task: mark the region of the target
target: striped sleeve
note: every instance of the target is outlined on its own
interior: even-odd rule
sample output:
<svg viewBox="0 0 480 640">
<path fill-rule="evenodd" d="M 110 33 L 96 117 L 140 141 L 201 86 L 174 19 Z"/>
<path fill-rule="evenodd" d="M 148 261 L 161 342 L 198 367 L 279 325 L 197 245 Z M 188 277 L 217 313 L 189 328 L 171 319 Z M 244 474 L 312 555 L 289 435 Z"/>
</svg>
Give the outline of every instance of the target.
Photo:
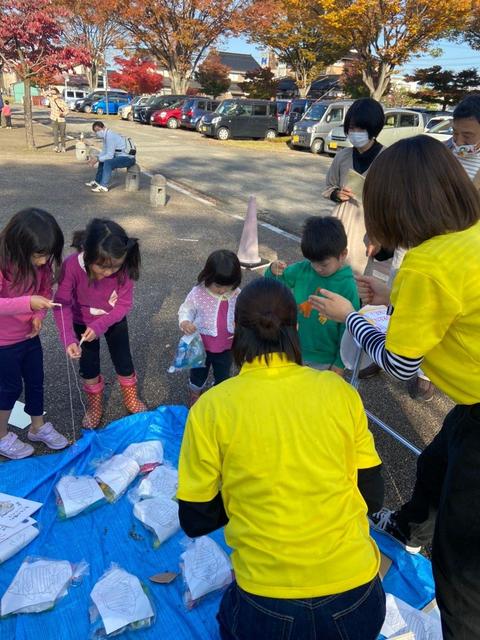
<svg viewBox="0 0 480 640">
<path fill-rule="evenodd" d="M 387 350 L 385 346 L 386 337 L 382 332 L 377 329 L 360 314 L 353 312 L 347 317 L 346 324 L 348 330 L 354 338 L 363 348 L 370 357 L 383 369 L 392 376 L 400 380 L 407 380 L 415 376 L 421 366 L 424 357 L 414 358 L 409 358 L 395 354 Z"/>
</svg>

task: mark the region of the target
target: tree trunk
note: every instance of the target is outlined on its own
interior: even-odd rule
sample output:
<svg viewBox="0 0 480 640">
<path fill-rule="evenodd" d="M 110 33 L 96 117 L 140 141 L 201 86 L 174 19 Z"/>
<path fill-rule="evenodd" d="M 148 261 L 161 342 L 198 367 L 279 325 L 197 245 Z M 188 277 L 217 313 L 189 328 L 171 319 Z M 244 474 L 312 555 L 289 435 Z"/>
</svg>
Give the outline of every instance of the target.
<svg viewBox="0 0 480 640">
<path fill-rule="evenodd" d="M 169 69 L 169 73 L 171 81 L 171 90 L 173 95 L 179 94 L 182 95 L 186 94 L 189 82 L 189 78 L 186 77 L 178 71 L 174 69 Z"/>
<path fill-rule="evenodd" d="M 362 70 L 362 76 L 364 83 L 370 91 L 370 97 L 378 101 L 383 97 L 388 88 L 393 69 L 384 64 L 381 64 L 378 79 L 375 79 L 372 73 L 366 69 Z"/>
<path fill-rule="evenodd" d="M 92 60 L 91 67 L 86 69 L 86 73 L 88 84 L 89 82 L 89 87 L 92 91 L 96 89 L 98 84 L 98 66 L 96 61 Z"/>
<path fill-rule="evenodd" d="M 32 105 L 31 96 L 31 81 L 29 77 L 24 78 L 24 117 L 26 137 L 26 142 L 28 150 L 35 150 L 35 144 L 33 130 Z"/>
</svg>

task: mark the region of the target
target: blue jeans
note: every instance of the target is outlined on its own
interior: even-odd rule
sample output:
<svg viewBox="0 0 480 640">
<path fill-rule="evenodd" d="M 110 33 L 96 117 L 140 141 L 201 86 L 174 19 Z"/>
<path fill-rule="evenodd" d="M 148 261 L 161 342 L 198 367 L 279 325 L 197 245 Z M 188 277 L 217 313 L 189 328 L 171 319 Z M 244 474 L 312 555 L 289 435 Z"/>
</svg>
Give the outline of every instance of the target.
<svg viewBox="0 0 480 640">
<path fill-rule="evenodd" d="M 233 583 L 224 594 L 217 617 L 222 640 L 377 640 L 385 617 L 385 595 L 378 575 L 372 582 L 340 594 L 308 599 L 275 599 L 249 594 Z"/>
<path fill-rule="evenodd" d="M 10 411 L 22 393 L 23 383 L 25 387 L 25 412 L 31 416 L 42 416 L 44 409 L 44 400 L 43 385 L 44 379 L 42 346 L 39 337 L 35 337 L 9 346 L 0 346 L 0 410 Z"/>
<path fill-rule="evenodd" d="M 105 187 L 108 187 L 113 169 L 122 168 L 127 168 L 133 166 L 135 163 L 135 156 L 117 156 L 115 157 L 98 163 L 98 167 L 95 179 L 96 183 Z"/>
</svg>

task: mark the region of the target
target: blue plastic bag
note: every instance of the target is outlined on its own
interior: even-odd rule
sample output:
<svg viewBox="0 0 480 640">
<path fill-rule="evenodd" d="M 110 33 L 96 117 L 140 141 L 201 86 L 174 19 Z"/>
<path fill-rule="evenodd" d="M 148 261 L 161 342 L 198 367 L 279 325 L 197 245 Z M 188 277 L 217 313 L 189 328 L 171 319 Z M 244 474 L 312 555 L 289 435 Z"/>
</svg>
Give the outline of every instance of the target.
<svg viewBox="0 0 480 640">
<path fill-rule="evenodd" d="M 174 360 L 172 365 L 168 370 L 169 373 L 195 368 L 201 368 L 205 366 L 206 362 L 206 352 L 200 335 L 198 332 L 191 335 L 186 335 L 182 336 L 179 342 Z"/>
</svg>

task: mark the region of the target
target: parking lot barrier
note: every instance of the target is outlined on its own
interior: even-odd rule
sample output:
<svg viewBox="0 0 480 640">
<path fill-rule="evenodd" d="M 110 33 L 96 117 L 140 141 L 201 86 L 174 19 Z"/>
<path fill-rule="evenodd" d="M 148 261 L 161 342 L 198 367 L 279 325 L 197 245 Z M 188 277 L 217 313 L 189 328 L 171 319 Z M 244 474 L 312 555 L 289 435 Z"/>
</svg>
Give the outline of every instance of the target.
<svg viewBox="0 0 480 640">
<path fill-rule="evenodd" d="M 167 194 L 166 190 L 167 184 L 166 178 L 160 174 L 154 174 L 151 179 L 150 190 L 150 202 L 152 206 L 165 206 L 167 201 Z"/>
<path fill-rule="evenodd" d="M 138 164 L 135 164 L 127 168 L 125 187 L 126 191 L 133 192 L 138 191 L 140 187 L 140 179 L 141 169 Z"/>
</svg>

